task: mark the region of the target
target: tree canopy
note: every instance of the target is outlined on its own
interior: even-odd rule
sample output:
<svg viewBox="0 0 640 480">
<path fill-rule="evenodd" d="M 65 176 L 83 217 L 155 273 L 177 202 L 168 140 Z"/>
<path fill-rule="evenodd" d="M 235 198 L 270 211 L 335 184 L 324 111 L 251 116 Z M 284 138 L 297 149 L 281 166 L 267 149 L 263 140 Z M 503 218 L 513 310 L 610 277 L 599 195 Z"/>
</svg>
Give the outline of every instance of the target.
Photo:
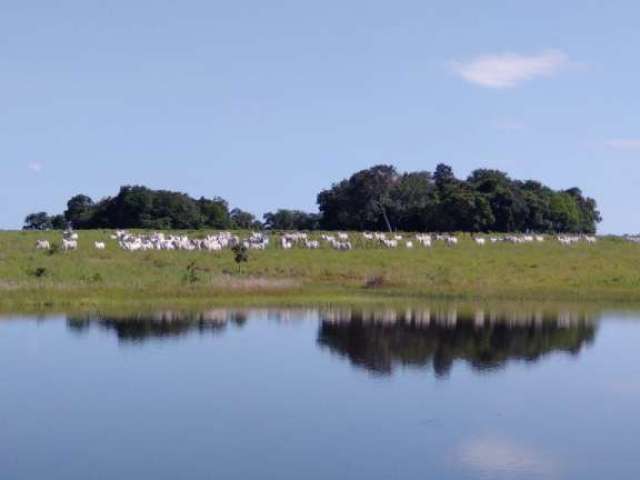
<svg viewBox="0 0 640 480">
<path fill-rule="evenodd" d="M 227 202 L 219 197 L 195 199 L 184 193 L 162 190 L 153 190 L 143 186 L 122 186 L 116 196 L 96 201 L 82 193 L 71 198 L 63 215 L 50 216 L 45 212 L 36 212 L 26 217 L 24 229 L 60 229 L 69 224 L 78 229 L 103 228 L 190 229 L 210 228 L 214 229 L 331 230 L 370 230 L 504 232 L 593 233 L 601 219 L 595 200 L 584 196 L 580 189 L 554 190 L 534 180 L 521 181 L 512 179 L 504 172 L 488 169 L 476 169 L 465 180 L 457 179 L 450 165 L 438 164 L 433 173 L 426 171 L 400 173 L 391 165 L 378 165 L 359 171 L 317 194 L 318 213 L 281 209 L 264 214 L 262 224 L 252 213 L 236 208 L 230 210 Z"/>
<path fill-rule="evenodd" d="M 64 214 L 65 219 L 78 229 L 97 228 L 129 228 L 174 229 L 226 228 L 232 228 L 232 222 L 227 202 L 220 198 L 207 199 L 203 197 L 195 199 L 183 193 L 161 190 L 152 190 L 143 186 L 123 186 L 115 197 L 108 197 L 97 202 L 85 195 L 77 195 L 70 199 Z"/>
<path fill-rule="evenodd" d="M 595 200 L 584 196 L 579 188 L 556 191 L 537 182 L 513 180 L 505 173 L 497 170 L 479 169 L 472 172 L 465 181 L 457 178 L 449 165 L 439 164 L 433 174 L 425 171 L 399 174 L 392 165 L 379 165 L 360 171 L 322 191 L 317 198 L 321 219 L 321 227 L 328 229 L 363 230 L 454 231 L 480 232 L 485 231 L 508 232 L 528 231 L 551 232 L 594 233 L 601 218 Z"/>
<path fill-rule="evenodd" d="M 61 229 L 65 229 L 65 218 L 61 215 L 50 216 L 45 212 L 37 212 L 28 215 L 25 219 L 24 224 L 24 230 L 38 230 Z"/>
</svg>

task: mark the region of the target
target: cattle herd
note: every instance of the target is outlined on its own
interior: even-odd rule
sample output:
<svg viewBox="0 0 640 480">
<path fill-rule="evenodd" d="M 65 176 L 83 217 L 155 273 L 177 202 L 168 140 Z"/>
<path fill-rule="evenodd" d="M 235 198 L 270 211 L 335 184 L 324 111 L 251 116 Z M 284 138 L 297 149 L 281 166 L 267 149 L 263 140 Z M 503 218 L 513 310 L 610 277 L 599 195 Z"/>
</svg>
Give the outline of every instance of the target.
<svg viewBox="0 0 640 480">
<path fill-rule="evenodd" d="M 109 238 L 123 250 L 128 252 L 155 250 L 205 251 L 214 252 L 240 245 L 252 250 L 264 250 L 270 245 L 287 251 L 293 248 L 316 249 L 324 247 L 342 251 L 351 250 L 356 247 L 363 248 L 431 248 L 437 241 L 449 247 L 457 246 L 461 237 L 451 234 L 438 234 L 418 233 L 414 235 L 405 234 L 373 232 L 353 233 L 338 232 L 334 233 L 324 233 L 315 238 L 305 232 L 287 232 L 278 234 L 272 233 L 254 232 L 243 238 L 230 232 L 221 232 L 210 234 L 203 238 L 191 238 L 184 234 L 174 234 L 158 232 L 150 234 L 137 234 L 122 230 L 117 230 Z M 480 247 L 489 244 L 508 243 L 515 244 L 540 243 L 554 239 L 562 245 L 567 246 L 581 242 L 592 244 L 597 242 L 597 237 L 586 235 L 567 235 L 547 236 L 536 234 L 510 234 L 508 235 L 472 235 L 473 242 Z M 67 230 L 63 233 L 61 247 L 65 251 L 78 250 L 79 233 Z M 49 240 L 37 240 L 36 249 L 48 250 L 52 248 Z M 108 247 L 106 241 L 95 241 L 93 246 L 97 250 L 104 250 Z"/>
</svg>

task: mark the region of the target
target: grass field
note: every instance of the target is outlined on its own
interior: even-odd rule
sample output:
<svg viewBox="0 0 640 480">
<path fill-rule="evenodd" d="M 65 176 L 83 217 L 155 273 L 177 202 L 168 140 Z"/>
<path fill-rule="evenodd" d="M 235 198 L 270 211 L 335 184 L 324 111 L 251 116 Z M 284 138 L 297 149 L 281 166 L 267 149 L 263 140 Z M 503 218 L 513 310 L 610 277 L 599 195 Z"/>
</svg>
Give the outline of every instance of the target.
<svg viewBox="0 0 640 480">
<path fill-rule="evenodd" d="M 274 246 L 264 251 L 251 251 L 249 261 L 238 269 L 229 250 L 216 253 L 175 251 L 124 252 L 109 237 L 110 231 L 84 231 L 80 232 L 79 251 L 51 253 L 34 249 L 36 239 L 45 239 L 60 242 L 61 232 L 0 232 L 0 310 L 32 308 L 96 308 L 112 306 L 154 306 L 277 305 L 286 306 L 393 301 L 405 299 L 433 299 L 640 302 L 640 246 L 614 238 L 603 238 L 595 245 L 579 244 L 568 247 L 551 240 L 538 244 L 490 244 L 478 247 L 469 237 L 462 236 L 459 246 L 449 248 L 438 242 L 431 248 L 397 249 L 365 248 L 361 245 L 351 251 L 342 252 L 324 248 L 317 250 L 294 249 L 285 251 Z M 97 240 L 106 241 L 108 247 L 103 251 L 94 250 L 93 242 Z M 204 236 L 205 232 L 193 232 L 192 237 Z"/>
</svg>

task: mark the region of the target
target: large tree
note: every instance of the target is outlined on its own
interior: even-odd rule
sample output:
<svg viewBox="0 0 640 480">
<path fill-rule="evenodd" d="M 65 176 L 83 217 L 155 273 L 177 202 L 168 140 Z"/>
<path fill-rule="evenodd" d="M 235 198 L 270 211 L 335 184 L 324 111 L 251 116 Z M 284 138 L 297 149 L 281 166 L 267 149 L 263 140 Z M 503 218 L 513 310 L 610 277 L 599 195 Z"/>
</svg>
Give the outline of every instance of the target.
<svg viewBox="0 0 640 480">
<path fill-rule="evenodd" d="M 398 174 L 392 166 L 381 165 L 357 172 L 349 178 L 336 183 L 319 194 L 317 200 L 322 216 L 321 225 L 328 229 L 380 230 L 389 228 L 412 231 L 478 231 L 521 232 L 529 231 L 550 232 L 593 232 L 601 218 L 594 200 L 584 196 L 577 187 L 564 191 L 555 191 L 538 182 L 513 180 L 504 172 L 488 169 L 475 170 L 464 180 L 456 178 L 453 169 L 445 164 L 437 164 L 433 175 L 425 171 Z"/>
</svg>

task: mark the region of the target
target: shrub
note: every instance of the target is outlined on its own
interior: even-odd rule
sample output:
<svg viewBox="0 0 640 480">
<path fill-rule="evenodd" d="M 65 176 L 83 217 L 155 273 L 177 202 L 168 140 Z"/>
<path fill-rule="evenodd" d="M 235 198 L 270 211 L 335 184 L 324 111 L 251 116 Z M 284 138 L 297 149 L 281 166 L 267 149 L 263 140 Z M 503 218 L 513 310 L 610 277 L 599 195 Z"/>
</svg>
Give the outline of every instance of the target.
<svg viewBox="0 0 640 480">
<path fill-rule="evenodd" d="M 238 272 L 240 271 L 240 267 L 242 263 L 248 262 L 249 256 L 247 247 L 243 243 L 238 243 L 232 247 L 232 251 L 234 254 L 234 260 L 238 266 Z"/>
<path fill-rule="evenodd" d="M 195 261 L 191 261 L 186 267 L 186 271 L 183 277 L 184 281 L 191 284 L 196 283 L 201 280 L 199 275 L 200 269 L 197 265 Z"/>
<path fill-rule="evenodd" d="M 36 268 L 28 272 L 28 274 L 32 276 L 37 278 L 41 278 L 45 277 L 48 273 L 47 269 L 44 267 L 36 267 Z"/>
</svg>

